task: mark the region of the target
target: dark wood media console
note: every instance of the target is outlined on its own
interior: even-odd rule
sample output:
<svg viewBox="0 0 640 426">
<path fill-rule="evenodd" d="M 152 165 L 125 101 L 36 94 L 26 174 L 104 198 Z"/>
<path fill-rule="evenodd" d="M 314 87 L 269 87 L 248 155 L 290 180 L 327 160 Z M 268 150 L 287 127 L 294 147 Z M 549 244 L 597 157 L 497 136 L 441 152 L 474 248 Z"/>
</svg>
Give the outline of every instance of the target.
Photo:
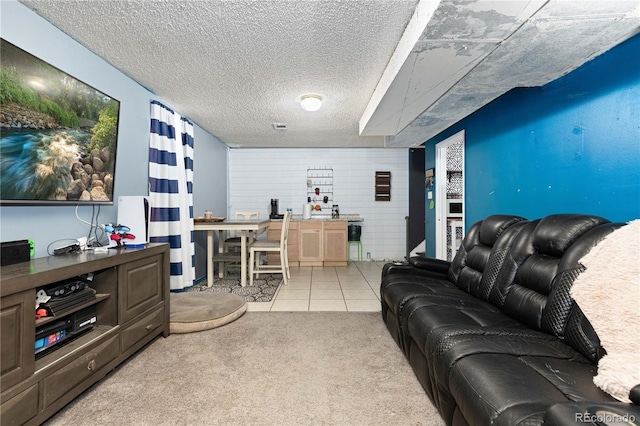
<svg viewBox="0 0 640 426">
<path fill-rule="evenodd" d="M 2 425 L 40 424 L 161 333 L 166 338 L 169 334 L 169 246 L 165 244 L 149 244 L 147 248 L 135 250 L 111 249 L 105 253 L 88 252 L 40 258 L 2 268 L 0 291 L 1 301 L 0 324 L 1 405 L 0 420 Z M 96 298 L 82 303 L 52 318 L 35 319 L 36 290 L 79 276 L 95 273 L 94 281 L 88 286 L 96 290 Z M 35 329 L 90 306 L 95 306 L 97 319 L 93 328 L 36 359 L 35 352 Z"/>
</svg>

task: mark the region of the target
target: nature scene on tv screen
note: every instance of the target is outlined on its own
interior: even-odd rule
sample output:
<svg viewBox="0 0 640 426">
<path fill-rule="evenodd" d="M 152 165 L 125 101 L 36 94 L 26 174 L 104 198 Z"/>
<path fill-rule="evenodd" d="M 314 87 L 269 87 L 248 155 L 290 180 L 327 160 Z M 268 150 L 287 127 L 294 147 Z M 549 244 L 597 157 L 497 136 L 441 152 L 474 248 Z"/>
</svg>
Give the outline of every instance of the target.
<svg viewBox="0 0 640 426">
<path fill-rule="evenodd" d="M 82 202 L 97 203 L 113 201 L 113 192 L 119 107 L 119 102 L 83 83 L 2 39 L 1 44 L 0 95 L 0 197 L 3 202 Z"/>
</svg>

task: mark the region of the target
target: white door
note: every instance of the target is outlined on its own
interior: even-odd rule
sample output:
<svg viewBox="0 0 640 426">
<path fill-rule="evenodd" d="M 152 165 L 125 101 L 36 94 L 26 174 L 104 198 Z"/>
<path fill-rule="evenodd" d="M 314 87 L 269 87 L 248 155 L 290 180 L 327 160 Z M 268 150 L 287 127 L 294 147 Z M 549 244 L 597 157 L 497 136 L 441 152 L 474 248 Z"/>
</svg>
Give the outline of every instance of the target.
<svg viewBox="0 0 640 426">
<path fill-rule="evenodd" d="M 463 235 L 465 227 L 465 209 L 463 208 L 461 214 L 450 215 L 447 208 L 448 204 L 448 195 L 458 197 L 464 207 L 464 183 L 465 175 L 464 171 L 465 131 L 463 130 L 436 145 L 435 187 L 436 229 L 435 238 L 436 258 L 444 260 L 452 260 Z"/>
</svg>

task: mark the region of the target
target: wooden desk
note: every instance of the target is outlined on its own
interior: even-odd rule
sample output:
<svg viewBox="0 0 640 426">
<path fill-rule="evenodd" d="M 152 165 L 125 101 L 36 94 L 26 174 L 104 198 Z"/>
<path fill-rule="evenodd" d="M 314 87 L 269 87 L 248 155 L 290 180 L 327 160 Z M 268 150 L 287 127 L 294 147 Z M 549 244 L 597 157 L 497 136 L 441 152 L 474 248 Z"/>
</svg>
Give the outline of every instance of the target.
<svg viewBox="0 0 640 426">
<path fill-rule="evenodd" d="M 237 231 L 241 233 L 241 285 L 246 287 L 247 275 L 247 235 L 249 231 L 254 231 L 256 235 L 262 232 L 268 227 L 270 220 L 256 220 L 208 221 L 205 219 L 199 219 L 194 222 L 194 231 L 207 231 L 207 284 L 209 288 L 213 285 L 214 277 L 214 232 L 218 230 L 219 248 L 219 253 L 224 252 L 224 231 Z"/>
</svg>

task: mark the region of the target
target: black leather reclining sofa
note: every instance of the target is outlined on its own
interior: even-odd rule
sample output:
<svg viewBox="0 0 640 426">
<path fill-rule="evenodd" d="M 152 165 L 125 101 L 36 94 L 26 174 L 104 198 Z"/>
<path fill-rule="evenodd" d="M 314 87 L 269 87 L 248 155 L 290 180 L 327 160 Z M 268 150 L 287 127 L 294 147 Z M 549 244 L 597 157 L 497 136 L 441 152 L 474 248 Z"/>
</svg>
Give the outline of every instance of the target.
<svg viewBox="0 0 640 426">
<path fill-rule="evenodd" d="M 531 221 L 516 216 L 498 215 L 490 216 L 471 226 L 452 262 L 415 256 L 405 263 L 389 263 L 383 268 L 380 292 L 383 319 L 389 331 L 406 356 L 419 381 L 447 424 L 452 425 L 560 425 L 607 424 L 607 420 L 626 420 L 640 425 L 640 385 L 631 390 L 632 405 L 619 402 L 593 384 L 599 358 L 605 354 L 598 337 L 578 306 L 570 297 L 570 287 L 584 267 L 578 261 L 596 244 L 620 226 L 600 217 L 564 214 Z"/>
</svg>

